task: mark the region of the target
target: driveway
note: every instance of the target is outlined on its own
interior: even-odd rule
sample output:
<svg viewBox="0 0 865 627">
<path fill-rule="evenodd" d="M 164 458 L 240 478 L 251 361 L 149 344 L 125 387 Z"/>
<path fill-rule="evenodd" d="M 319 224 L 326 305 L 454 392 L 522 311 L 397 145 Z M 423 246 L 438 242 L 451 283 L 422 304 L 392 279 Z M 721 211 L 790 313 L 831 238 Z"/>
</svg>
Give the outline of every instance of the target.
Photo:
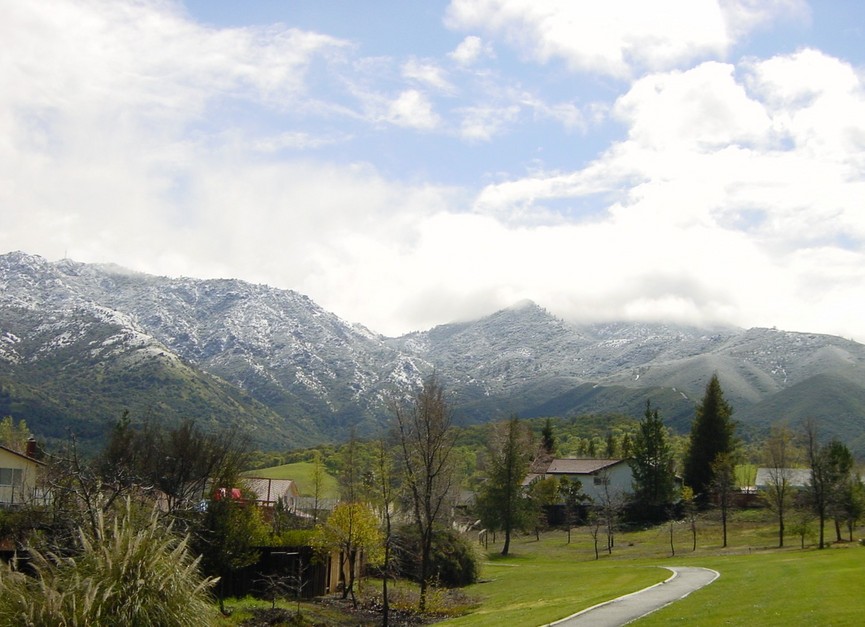
<svg viewBox="0 0 865 627">
<path fill-rule="evenodd" d="M 549 627 L 619 627 L 657 610 L 688 595 L 692 592 L 711 583 L 720 576 L 718 572 L 706 568 L 690 567 L 664 567 L 674 573 L 667 580 L 644 589 L 597 605 L 551 624 Z"/>
</svg>

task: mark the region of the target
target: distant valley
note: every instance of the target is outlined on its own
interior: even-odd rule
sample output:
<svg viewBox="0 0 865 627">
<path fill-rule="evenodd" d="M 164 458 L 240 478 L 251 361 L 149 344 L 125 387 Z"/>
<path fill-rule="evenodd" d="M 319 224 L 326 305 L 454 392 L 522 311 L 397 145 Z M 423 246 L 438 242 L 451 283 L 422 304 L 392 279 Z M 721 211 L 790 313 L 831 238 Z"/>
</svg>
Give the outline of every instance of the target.
<svg viewBox="0 0 865 627">
<path fill-rule="evenodd" d="M 457 423 L 480 423 L 516 414 L 523 417 L 618 413 L 640 417 L 649 398 L 675 430 L 686 431 L 707 380 L 716 371 L 744 435 L 761 433 L 776 419 L 797 425 L 807 418 L 819 420 L 824 435 L 840 437 L 861 457 L 865 450 L 865 346 L 833 336 L 766 329 L 702 329 L 657 323 L 571 324 L 526 301 L 476 321 L 441 326 L 397 338 L 384 337 L 357 324 L 347 323 L 299 293 L 233 280 L 172 279 L 130 272 L 118 267 L 46 259 L 18 252 L 0 256 L 0 413 L 25 419 L 35 433 L 48 441 L 65 439 L 71 430 L 82 442 L 96 444 L 125 409 L 137 420 L 177 421 L 185 418 L 216 427 L 239 422 L 261 448 L 284 449 L 346 439 L 353 429 L 359 436 L 375 434 L 388 423 L 387 398 L 408 393 L 428 374 L 435 370 L 452 396 Z"/>
</svg>

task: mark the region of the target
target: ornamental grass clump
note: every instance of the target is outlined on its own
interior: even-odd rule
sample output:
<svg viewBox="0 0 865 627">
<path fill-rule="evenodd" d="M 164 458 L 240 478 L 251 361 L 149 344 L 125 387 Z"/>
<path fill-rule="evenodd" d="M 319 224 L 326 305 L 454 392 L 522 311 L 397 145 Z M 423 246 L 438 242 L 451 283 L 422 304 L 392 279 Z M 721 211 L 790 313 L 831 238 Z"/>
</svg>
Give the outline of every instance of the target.
<svg viewBox="0 0 865 627">
<path fill-rule="evenodd" d="M 216 611 L 209 592 L 216 580 L 200 576 L 199 561 L 189 552 L 187 539 L 179 539 L 160 520 L 155 510 L 145 524 L 136 524 L 131 507 L 127 502 L 126 512 L 108 526 L 100 515 L 95 537 L 80 531 L 80 552 L 68 557 L 31 550 L 28 566 L 35 576 L 23 574 L 24 564 L 3 565 L 0 569 L 0 627 L 12 626 L 55 627 L 94 625 L 143 627 L 148 626 L 205 626 L 215 623 Z"/>
</svg>

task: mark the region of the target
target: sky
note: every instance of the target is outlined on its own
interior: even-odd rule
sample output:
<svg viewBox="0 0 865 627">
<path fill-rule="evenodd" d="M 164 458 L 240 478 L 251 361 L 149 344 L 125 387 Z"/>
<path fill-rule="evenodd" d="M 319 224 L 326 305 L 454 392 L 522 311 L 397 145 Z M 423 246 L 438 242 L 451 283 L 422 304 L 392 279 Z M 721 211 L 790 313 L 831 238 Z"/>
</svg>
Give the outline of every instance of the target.
<svg viewBox="0 0 865 627">
<path fill-rule="evenodd" d="M 865 4 L 857 0 L 605 0 L 298 1 L 290 0 L 55 0 L 44 2 L 0 2 L 0 253 L 20 250 L 52 260 L 111 263 L 156 275 L 237 279 L 299 291 L 344 319 L 392 336 L 449 322 L 474 319 L 527 299 L 572 322 L 635 320 L 829 333 L 865 342 Z"/>
</svg>

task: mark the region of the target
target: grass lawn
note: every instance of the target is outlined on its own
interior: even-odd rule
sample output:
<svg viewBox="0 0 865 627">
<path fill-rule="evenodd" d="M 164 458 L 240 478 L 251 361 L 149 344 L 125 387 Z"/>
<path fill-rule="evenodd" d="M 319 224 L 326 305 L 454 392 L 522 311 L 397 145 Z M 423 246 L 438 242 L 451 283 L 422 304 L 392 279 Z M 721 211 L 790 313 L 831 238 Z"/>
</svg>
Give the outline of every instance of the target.
<svg viewBox="0 0 865 627">
<path fill-rule="evenodd" d="M 691 558 L 681 564 L 712 568 L 721 573 L 721 577 L 709 586 L 632 624 L 647 627 L 657 625 L 691 625 L 830 626 L 862 625 L 864 621 L 860 595 L 865 587 L 865 549 L 854 544 L 820 551 L 789 549 L 773 552 L 735 555 L 712 558 Z"/>
<path fill-rule="evenodd" d="M 460 591 L 471 598 L 465 605 L 473 607 L 471 613 L 438 623 L 444 626 L 518 626 L 535 627 L 558 620 L 593 605 L 650 586 L 671 576 L 663 566 L 704 566 L 718 571 L 722 576 L 712 584 L 632 624 L 643 626 L 672 625 L 844 626 L 865 624 L 859 598 L 865 586 L 865 548 L 856 543 L 840 543 L 820 552 L 813 547 L 813 538 L 806 539 L 806 549 L 799 549 L 799 538 L 787 537 L 787 548 L 777 550 L 777 533 L 771 513 L 764 510 L 734 511 L 728 529 L 728 547 L 722 547 L 720 523 L 713 514 L 698 521 L 697 548 L 692 551 L 693 539 L 688 525 L 679 522 L 672 526 L 674 557 L 671 549 L 669 525 L 617 534 L 614 551 L 596 561 L 592 538 L 585 529 L 574 529 L 569 543 L 565 531 L 550 531 L 542 534 L 539 542 L 532 534 L 512 538 L 512 554 L 505 559 L 498 555 L 502 538 L 485 553 L 481 582 Z M 334 609 L 313 604 L 302 604 L 304 616 L 324 624 L 359 625 L 357 617 L 322 614 Z M 241 601 L 230 624 L 237 624 L 250 609 Z M 364 587 L 376 585 L 369 580 Z"/>
<path fill-rule="evenodd" d="M 704 566 L 721 572 L 721 577 L 711 585 L 633 624 L 646 625 L 857 625 L 865 623 L 858 596 L 865 585 L 865 549 L 855 543 L 842 543 L 820 552 L 812 547 L 800 550 L 798 538 L 788 538 L 789 548 L 776 549 L 777 533 L 770 513 L 763 511 L 736 511 L 728 528 L 728 548 L 722 548 L 720 524 L 712 518 L 699 521 L 696 551 L 692 551 L 692 535 L 685 524 L 673 525 L 673 544 L 677 554 L 671 555 L 669 525 L 617 535 L 614 551 L 595 562 L 592 540 L 586 530 L 574 530 L 570 545 L 564 532 L 552 531 L 542 535 L 540 543 L 532 536 L 522 536 L 512 543 L 513 557 L 497 558 L 492 547 L 482 575 L 485 581 L 465 589 L 480 599 L 482 605 L 472 614 L 447 621 L 443 625 L 523 625 L 535 627 L 559 619 L 603 601 L 646 587 L 669 577 L 669 571 L 658 567 L 667 565 Z"/>
<path fill-rule="evenodd" d="M 313 483 L 314 462 L 298 462 L 273 467 L 245 472 L 244 475 L 255 477 L 275 479 L 289 479 L 295 481 L 301 496 L 314 496 L 313 491 L 314 481 Z M 319 498 L 336 498 L 338 494 L 338 487 L 336 478 L 325 472 L 323 478 L 322 486 L 323 490 Z"/>
</svg>

